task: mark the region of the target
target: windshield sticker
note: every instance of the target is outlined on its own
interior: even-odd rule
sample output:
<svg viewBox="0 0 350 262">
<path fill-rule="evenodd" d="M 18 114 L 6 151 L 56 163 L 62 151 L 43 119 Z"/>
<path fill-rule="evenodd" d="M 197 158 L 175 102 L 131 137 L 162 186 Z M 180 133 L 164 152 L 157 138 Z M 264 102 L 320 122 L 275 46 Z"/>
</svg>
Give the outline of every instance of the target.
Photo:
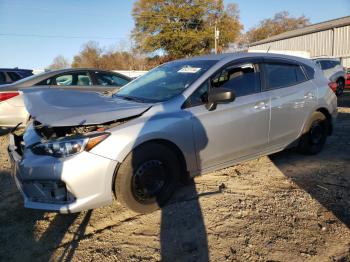
<svg viewBox="0 0 350 262">
<path fill-rule="evenodd" d="M 193 74 L 198 72 L 202 69 L 200 68 L 193 67 L 187 66 L 185 67 L 184 67 L 177 72 L 180 73 L 191 73 Z"/>
</svg>

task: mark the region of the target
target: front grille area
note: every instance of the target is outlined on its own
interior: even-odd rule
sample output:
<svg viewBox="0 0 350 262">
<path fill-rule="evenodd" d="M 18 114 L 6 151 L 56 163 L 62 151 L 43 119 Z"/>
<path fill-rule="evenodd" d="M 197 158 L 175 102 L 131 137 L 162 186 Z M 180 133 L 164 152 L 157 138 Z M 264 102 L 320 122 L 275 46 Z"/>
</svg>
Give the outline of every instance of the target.
<svg viewBox="0 0 350 262">
<path fill-rule="evenodd" d="M 75 197 L 67 190 L 64 182 L 55 180 L 51 180 L 39 181 L 32 180 L 28 181 L 23 181 L 22 186 L 23 184 L 23 190 L 25 194 L 31 201 L 36 202 L 46 203 L 59 204 L 68 204 L 74 201 Z"/>
</svg>

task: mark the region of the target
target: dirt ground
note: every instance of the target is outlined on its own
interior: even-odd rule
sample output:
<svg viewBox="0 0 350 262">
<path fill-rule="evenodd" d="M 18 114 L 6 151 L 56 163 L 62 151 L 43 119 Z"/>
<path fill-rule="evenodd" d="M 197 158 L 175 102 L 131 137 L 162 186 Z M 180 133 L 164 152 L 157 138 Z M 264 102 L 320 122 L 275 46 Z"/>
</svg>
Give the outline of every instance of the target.
<svg viewBox="0 0 350 262">
<path fill-rule="evenodd" d="M 6 150 L 7 140 L 4 136 L 0 140 L 0 261 L 38 260 L 43 261 L 93 261 L 231 261 L 350 261 L 350 91 L 339 102 L 339 115 L 333 137 L 329 138 L 323 152 L 315 156 L 302 156 L 290 150 L 251 161 L 197 178 L 194 183 L 180 188 L 170 204 L 161 210 L 147 215 L 134 214 L 122 207 L 116 202 L 109 206 L 76 214 L 67 215 L 24 209 L 22 199 L 10 175 L 10 165 L 7 159 Z"/>
</svg>

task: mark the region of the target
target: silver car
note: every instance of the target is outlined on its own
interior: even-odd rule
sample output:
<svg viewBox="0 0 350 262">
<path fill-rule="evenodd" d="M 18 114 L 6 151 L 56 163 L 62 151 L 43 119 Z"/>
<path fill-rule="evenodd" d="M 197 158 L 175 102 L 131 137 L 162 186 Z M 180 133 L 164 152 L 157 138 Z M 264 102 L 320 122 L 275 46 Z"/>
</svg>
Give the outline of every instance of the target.
<svg viewBox="0 0 350 262">
<path fill-rule="evenodd" d="M 12 160 L 15 181 L 24 198 L 24 207 L 69 213 L 98 207 L 110 203 L 115 195 L 118 201 L 133 211 L 143 213 L 150 212 L 164 205 L 176 189 L 177 181 L 233 165 L 240 162 L 277 152 L 289 147 L 295 147 L 303 154 L 315 154 L 321 151 L 327 138 L 331 134 L 337 111 L 337 98 L 328 86 L 328 81 L 312 61 L 290 56 L 267 54 L 242 53 L 206 56 L 169 62 L 156 68 L 125 86 L 110 97 L 89 93 L 51 91 L 29 92 L 25 94 L 26 107 L 33 117 L 23 136 L 11 135 L 9 153 Z"/>
<path fill-rule="evenodd" d="M 319 67 L 323 72 L 326 78 L 331 82 L 330 86 L 336 94 L 337 95 L 339 96 L 343 94 L 345 86 L 345 77 L 346 73 L 345 69 L 341 64 L 339 59 L 335 58 L 328 58 L 322 57 L 324 58 L 319 58 L 313 59 Z"/>
<path fill-rule="evenodd" d="M 60 88 L 63 90 L 74 90 L 88 92 L 98 92 L 103 93 L 116 92 L 114 91 L 131 81 L 129 77 L 113 72 L 94 69 L 86 69 L 81 68 L 77 69 L 65 69 L 46 72 L 28 77 L 10 84 L 0 86 L 0 128 L 12 128 L 18 125 L 25 126 L 29 118 L 29 114 L 25 108 L 21 92 L 29 88 L 35 89 L 46 88 L 55 89 Z"/>
</svg>

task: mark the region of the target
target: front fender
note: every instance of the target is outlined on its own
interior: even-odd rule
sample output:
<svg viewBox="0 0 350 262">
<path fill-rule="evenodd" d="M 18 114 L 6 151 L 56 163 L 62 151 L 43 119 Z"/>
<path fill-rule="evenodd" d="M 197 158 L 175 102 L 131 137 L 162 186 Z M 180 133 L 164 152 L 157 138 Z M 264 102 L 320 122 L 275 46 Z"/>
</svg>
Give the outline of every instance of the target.
<svg viewBox="0 0 350 262">
<path fill-rule="evenodd" d="M 126 157 L 133 149 L 142 144 L 154 140 L 166 140 L 176 145 L 183 153 L 186 163 L 189 172 L 197 170 L 197 167 L 193 137 L 191 115 L 185 111 L 180 112 L 157 115 L 150 117 L 142 117 L 117 127 L 110 130 L 111 134 L 108 138 L 91 150 L 92 153 L 120 162 L 123 162 Z"/>
</svg>

